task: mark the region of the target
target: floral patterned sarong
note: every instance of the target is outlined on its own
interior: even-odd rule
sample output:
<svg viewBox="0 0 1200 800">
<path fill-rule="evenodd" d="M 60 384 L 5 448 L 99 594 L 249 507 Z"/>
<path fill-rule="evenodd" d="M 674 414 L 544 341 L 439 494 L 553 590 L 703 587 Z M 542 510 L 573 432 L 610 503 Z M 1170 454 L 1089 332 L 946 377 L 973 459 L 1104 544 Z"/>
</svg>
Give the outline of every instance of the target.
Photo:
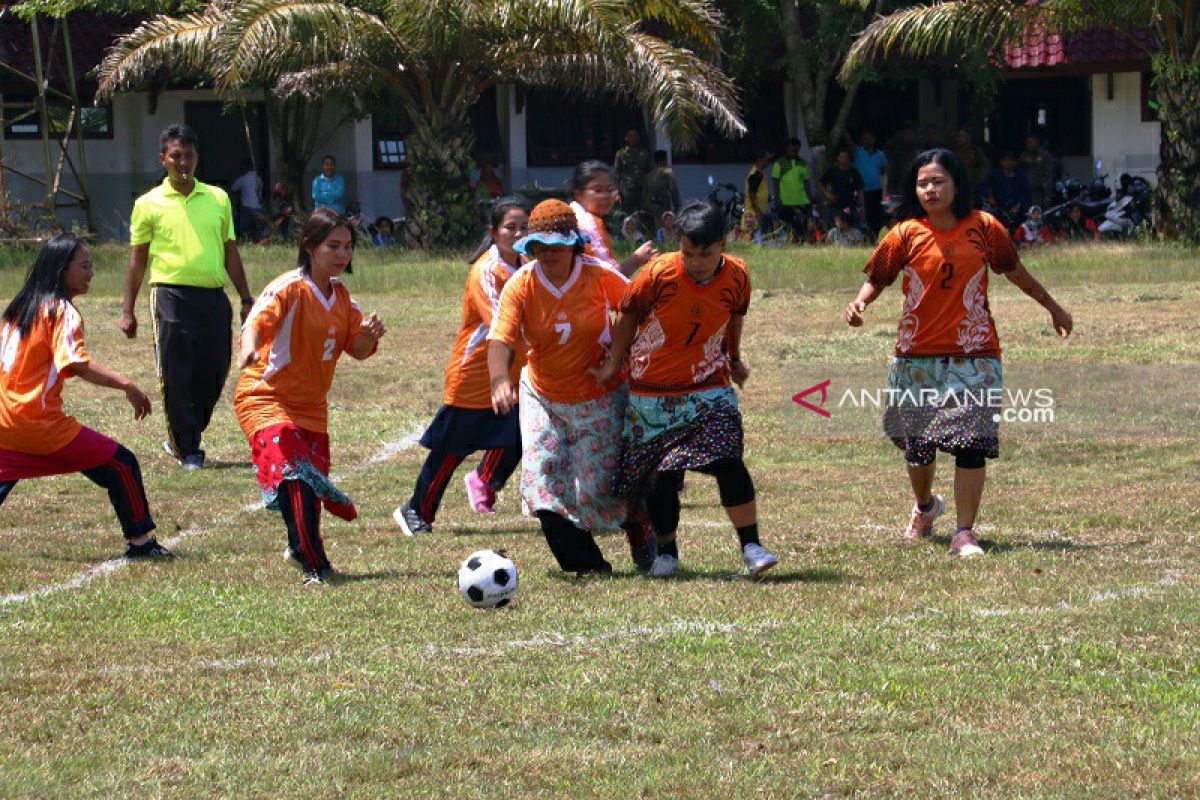
<svg viewBox="0 0 1200 800">
<path fill-rule="evenodd" d="M 578 403 L 561 403 L 548 400 L 537 393 L 523 371 L 520 383 L 520 422 L 523 457 L 520 490 L 527 510 L 532 513 L 542 510 L 555 512 L 585 531 L 617 528 L 626 519 L 627 503 L 610 495 L 611 480 L 618 461 L 620 436 L 629 393 L 624 386 L 594 400 Z"/>
</svg>

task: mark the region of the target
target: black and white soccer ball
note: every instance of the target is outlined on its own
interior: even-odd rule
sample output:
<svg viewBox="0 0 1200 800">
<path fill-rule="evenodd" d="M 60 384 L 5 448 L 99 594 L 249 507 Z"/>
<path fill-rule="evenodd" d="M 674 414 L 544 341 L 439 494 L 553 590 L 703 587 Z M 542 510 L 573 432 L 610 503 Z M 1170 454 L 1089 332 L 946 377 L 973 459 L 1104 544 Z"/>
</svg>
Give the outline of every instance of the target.
<svg viewBox="0 0 1200 800">
<path fill-rule="evenodd" d="M 458 588 L 463 597 L 473 606 L 479 608 L 497 608 L 509 605 L 518 588 L 518 572 L 514 562 L 501 552 L 490 550 L 481 550 L 471 554 L 463 563 L 458 574 Z"/>
</svg>

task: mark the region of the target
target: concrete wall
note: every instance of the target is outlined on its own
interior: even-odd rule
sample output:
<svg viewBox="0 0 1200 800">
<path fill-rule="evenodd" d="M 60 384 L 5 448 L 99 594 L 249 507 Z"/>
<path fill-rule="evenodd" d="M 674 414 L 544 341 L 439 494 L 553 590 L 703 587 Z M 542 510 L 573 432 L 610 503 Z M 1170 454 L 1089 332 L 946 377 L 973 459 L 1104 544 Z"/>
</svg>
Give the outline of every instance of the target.
<svg viewBox="0 0 1200 800">
<path fill-rule="evenodd" d="M 1159 156 L 1160 125 L 1157 121 L 1141 122 L 1141 77 L 1139 73 L 1116 73 L 1114 77 L 1112 100 L 1108 95 L 1108 80 L 1106 75 L 1098 74 L 1091 77 L 1092 99 L 1093 159 L 1103 162 L 1101 172 L 1109 174 L 1112 186 L 1121 173 L 1139 175 L 1155 183 Z"/>
</svg>

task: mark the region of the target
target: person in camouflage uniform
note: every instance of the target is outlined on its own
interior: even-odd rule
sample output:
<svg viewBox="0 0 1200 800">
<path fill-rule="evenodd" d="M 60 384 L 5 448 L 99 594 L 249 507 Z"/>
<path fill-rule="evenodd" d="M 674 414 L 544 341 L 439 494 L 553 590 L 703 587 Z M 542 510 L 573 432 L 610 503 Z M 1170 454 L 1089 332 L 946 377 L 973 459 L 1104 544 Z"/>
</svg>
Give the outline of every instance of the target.
<svg viewBox="0 0 1200 800">
<path fill-rule="evenodd" d="M 614 175 L 620 195 L 620 206 L 629 215 L 643 210 L 643 191 L 645 178 L 654 167 L 649 152 L 640 144 L 640 136 L 636 130 L 631 129 L 625 133 L 626 146 L 617 151 L 614 161 Z"/>
</svg>

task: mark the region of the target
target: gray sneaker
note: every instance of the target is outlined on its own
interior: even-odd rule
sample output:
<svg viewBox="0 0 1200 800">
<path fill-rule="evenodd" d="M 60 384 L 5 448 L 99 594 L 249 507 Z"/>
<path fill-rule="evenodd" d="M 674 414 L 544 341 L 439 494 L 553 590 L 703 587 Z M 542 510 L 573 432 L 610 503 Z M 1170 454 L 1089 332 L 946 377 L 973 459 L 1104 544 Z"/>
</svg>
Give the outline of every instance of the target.
<svg viewBox="0 0 1200 800">
<path fill-rule="evenodd" d="M 743 549 L 743 561 L 749 575 L 754 576 L 760 575 L 778 564 L 778 558 L 757 543 L 749 543 Z"/>
<path fill-rule="evenodd" d="M 680 566 L 679 560 L 676 557 L 669 554 L 664 553 L 657 555 L 647 573 L 651 577 L 661 578 L 674 576 L 679 572 Z"/>
<path fill-rule="evenodd" d="M 406 535 L 411 537 L 423 533 L 429 533 L 433 531 L 432 525 L 424 520 L 409 504 L 405 504 L 395 509 L 392 515 L 394 520 L 401 528 Z"/>
</svg>

